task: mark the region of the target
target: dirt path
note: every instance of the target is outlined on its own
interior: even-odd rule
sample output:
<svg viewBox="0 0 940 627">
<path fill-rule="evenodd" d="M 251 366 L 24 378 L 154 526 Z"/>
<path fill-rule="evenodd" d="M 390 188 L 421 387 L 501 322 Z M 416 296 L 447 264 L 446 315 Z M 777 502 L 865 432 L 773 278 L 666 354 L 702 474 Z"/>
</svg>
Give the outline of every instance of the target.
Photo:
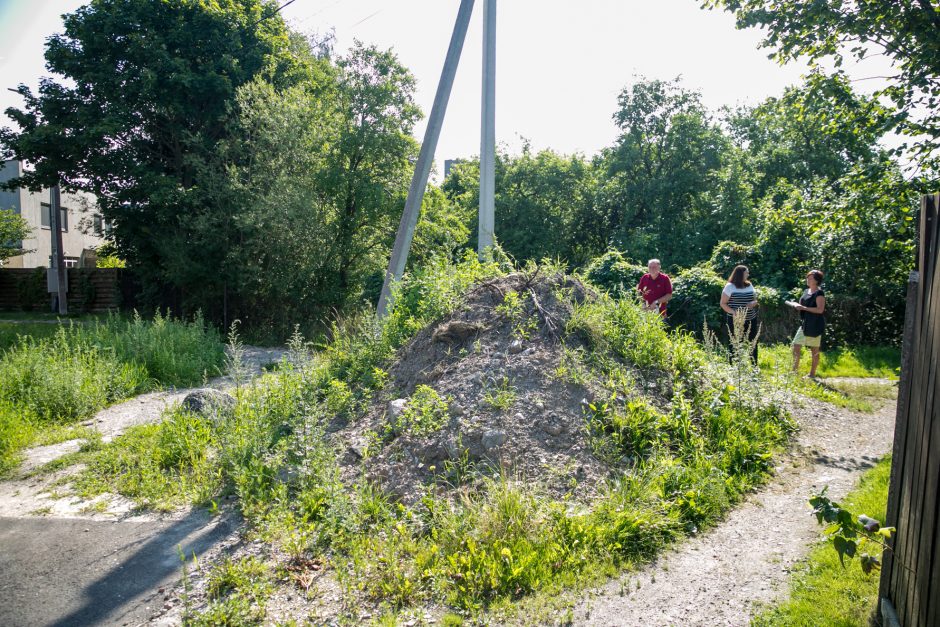
<svg viewBox="0 0 940 627">
<path fill-rule="evenodd" d="M 626 574 L 587 596 L 576 608 L 574 623 L 588 625 L 723 625 L 748 625 L 756 608 L 762 603 L 772 603 L 787 595 L 790 572 L 821 533 L 807 501 L 811 494 L 828 484 L 830 495 L 838 500 L 854 487 L 862 473 L 891 450 L 895 417 L 894 400 L 872 414 L 858 414 L 808 400 L 790 409 L 801 426 L 793 451 L 780 459 L 771 482 L 733 510 L 719 526 L 699 537 L 682 543 L 641 572 Z"/>
</svg>

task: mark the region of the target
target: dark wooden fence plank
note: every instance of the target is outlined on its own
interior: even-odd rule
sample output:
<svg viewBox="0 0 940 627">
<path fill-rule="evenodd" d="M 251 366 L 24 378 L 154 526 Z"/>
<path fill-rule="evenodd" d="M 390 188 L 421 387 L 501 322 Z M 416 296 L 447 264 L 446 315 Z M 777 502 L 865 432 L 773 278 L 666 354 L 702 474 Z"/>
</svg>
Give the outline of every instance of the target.
<svg viewBox="0 0 940 627">
<path fill-rule="evenodd" d="M 120 286 L 122 270 L 111 268 L 79 269 L 72 268 L 68 270 L 69 284 L 68 298 L 70 311 L 100 312 L 116 311 L 120 308 L 122 296 Z M 22 310 L 19 285 L 21 281 L 33 279 L 37 269 L 2 268 L 0 272 L 0 310 L 17 311 Z M 36 311 L 49 311 L 49 301 L 43 296 L 32 308 Z M 92 286 L 90 295 L 86 289 L 87 285 Z M 44 293 L 46 280 L 42 279 Z"/>
<path fill-rule="evenodd" d="M 908 436 L 908 428 L 913 348 L 913 335 L 920 276 L 919 271 L 915 270 L 910 273 L 908 284 L 903 337 L 901 371 L 900 376 L 894 442 L 892 452 L 893 461 L 890 473 L 888 499 L 886 510 L 886 526 L 897 526 L 900 503 L 899 494 Z M 892 568 L 894 557 L 893 549 L 885 552 L 880 585 L 882 590 L 891 589 L 894 570 Z M 887 541 L 890 547 L 895 548 L 895 537 Z"/>
<path fill-rule="evenodd" d="M 940 334 L 936 325 L 930 324 L 928 328 L 927 339 L 923 346 L 926 357 L 924 387 L 926 398 L 925 409 L 923 414 L 927 427 L 928 438 L 924 444 L 928 458 L 925 481 L 922 491 L 924 495 L 923 520 L 920 531 L 918 564 L 928 572 L 932 572 L 933 540 L 937 523 L 936 503 L 940 468 L 940 455 L 933 453 L 940 442 L 940 421 L 936 420 L 937 396 L 936 386 L 931 384 L 936 380 L 938 370 L 937 362 L 940 357 Z M 929 303 L 925 311 L 925 319 L 936 320 L 940 307 L 940 265 L 935 264 Z M 925 618 L 929 601 L 929 577 L 920 577 L 918 584 L 919 594 L 923 600 L 921 609 Z"/>
<path fill-rule="evenodd" d="M 917 260 L 917 282 L 909 284 L 902 367 L 886 523 L 898 529 L 893 541 L 894 553 L 885 556 L 879 596 L 893 603 L 902 626 L 940 625 L 940 494 L 940 379 L 940 261 L 940 195 L 922 197 Z"/>
</svg>

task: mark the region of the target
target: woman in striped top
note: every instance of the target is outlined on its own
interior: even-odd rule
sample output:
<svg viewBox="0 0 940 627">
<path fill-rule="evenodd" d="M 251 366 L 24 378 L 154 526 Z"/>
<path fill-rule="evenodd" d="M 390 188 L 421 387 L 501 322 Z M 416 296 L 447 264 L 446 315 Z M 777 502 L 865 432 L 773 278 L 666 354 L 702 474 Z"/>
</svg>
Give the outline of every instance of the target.
<svg viewBox="0 0 940 627">
<path fill-rule="evenodd" d="M 759 329 L 756 292 L 749 280 L 749 269 L 743 265 L 738 265 L 734 269 L 721 295 L 720 305 L 725 314 L 725 321 L 728 328 L 730 337 L 734 337 L 734 313 L 740 311 L 745 311 L 745 334 L 752 347 L 751 354 L 755 364 L 757 360 L 757 344 L 756 339 Z"/>
</svg>

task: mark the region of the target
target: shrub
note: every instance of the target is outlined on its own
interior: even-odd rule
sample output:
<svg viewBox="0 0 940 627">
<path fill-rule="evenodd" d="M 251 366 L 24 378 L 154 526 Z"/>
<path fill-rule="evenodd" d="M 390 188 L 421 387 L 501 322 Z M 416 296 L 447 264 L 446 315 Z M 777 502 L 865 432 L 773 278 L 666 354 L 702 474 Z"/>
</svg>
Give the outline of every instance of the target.
<svg viewBox="0 0 940 627">
<path fill-rule="evenodd" d="M 710 258 L 703 266 L 710 269 L 721 277 L 728 277 L 737 265 L 746 265 L 754 276 L 761 277 L 758 253 L 754 246 L 746 245 L 730 241 L 721 241 L 714 248 Z"/>
<path fill-rule="evenodd" d="M 637 285 L 647 270 L 644 266 L 628 261 L 618 250 L 611 250 L 603 255 L 594 259 L 585 269 L 585 276 L 591 283 L 617 297 L 634 294 Z"/>
<path fill-rule="evenodd" d="M 703 321 L 711 331 L 718 333 L 725 333 L 725 314 L 719 306 L 722 291 L 727 282 L 726 278 L 717 274 L 710 268 L 703 266 L 694 266 L 677 274 L 673 281 L 674 297 L 670 304 L 669 311 L 671 324 L 683 326 L 690 331 L 697 332 L 702 329 Z M 761 327 L 760 342 L 788 341 L 796 327 L 795 316 L 783 302 L 783 298 L 776 289 L 760 285 L 755 285 L 757 299 L 760 305 L 759 316 Z"/>
</svg>

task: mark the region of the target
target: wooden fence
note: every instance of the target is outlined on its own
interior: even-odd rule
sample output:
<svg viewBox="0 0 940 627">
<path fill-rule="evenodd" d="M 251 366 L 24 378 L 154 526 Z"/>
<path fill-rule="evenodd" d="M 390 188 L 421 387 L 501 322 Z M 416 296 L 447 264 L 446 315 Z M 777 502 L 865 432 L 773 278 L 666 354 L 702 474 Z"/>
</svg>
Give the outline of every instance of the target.
<svg viewBox="0 0 940 627">
<path fill-rule="evenodd" d="M 886 551 L 880 585 L 881 612 L 885 624 L 899 624 L 903 627 L 940 626 L 940 497 L 940 401 L 937 397 L 940 384 L 940 266 L 938 259 L 940 239 L 940 194 L 922 197 L 917 264 L 909 282 L 901 374 L 886 524 L 897 528 L 892 551 Z"/>
<path fill-rule="evenodd" d="M 115 311 L 119 309 L 122 301 L 121 280 L 121 269 L 105 268 L 82 269 L 70 268 L 68 272 L 68 304 L 70 312 L 99 312 Z M 47 289 L 45 274 L 45 269 L 8 269 L 0 269 L 0 310 L 15 311 L 49 311 L 51 301 Z"/>
</svg>

